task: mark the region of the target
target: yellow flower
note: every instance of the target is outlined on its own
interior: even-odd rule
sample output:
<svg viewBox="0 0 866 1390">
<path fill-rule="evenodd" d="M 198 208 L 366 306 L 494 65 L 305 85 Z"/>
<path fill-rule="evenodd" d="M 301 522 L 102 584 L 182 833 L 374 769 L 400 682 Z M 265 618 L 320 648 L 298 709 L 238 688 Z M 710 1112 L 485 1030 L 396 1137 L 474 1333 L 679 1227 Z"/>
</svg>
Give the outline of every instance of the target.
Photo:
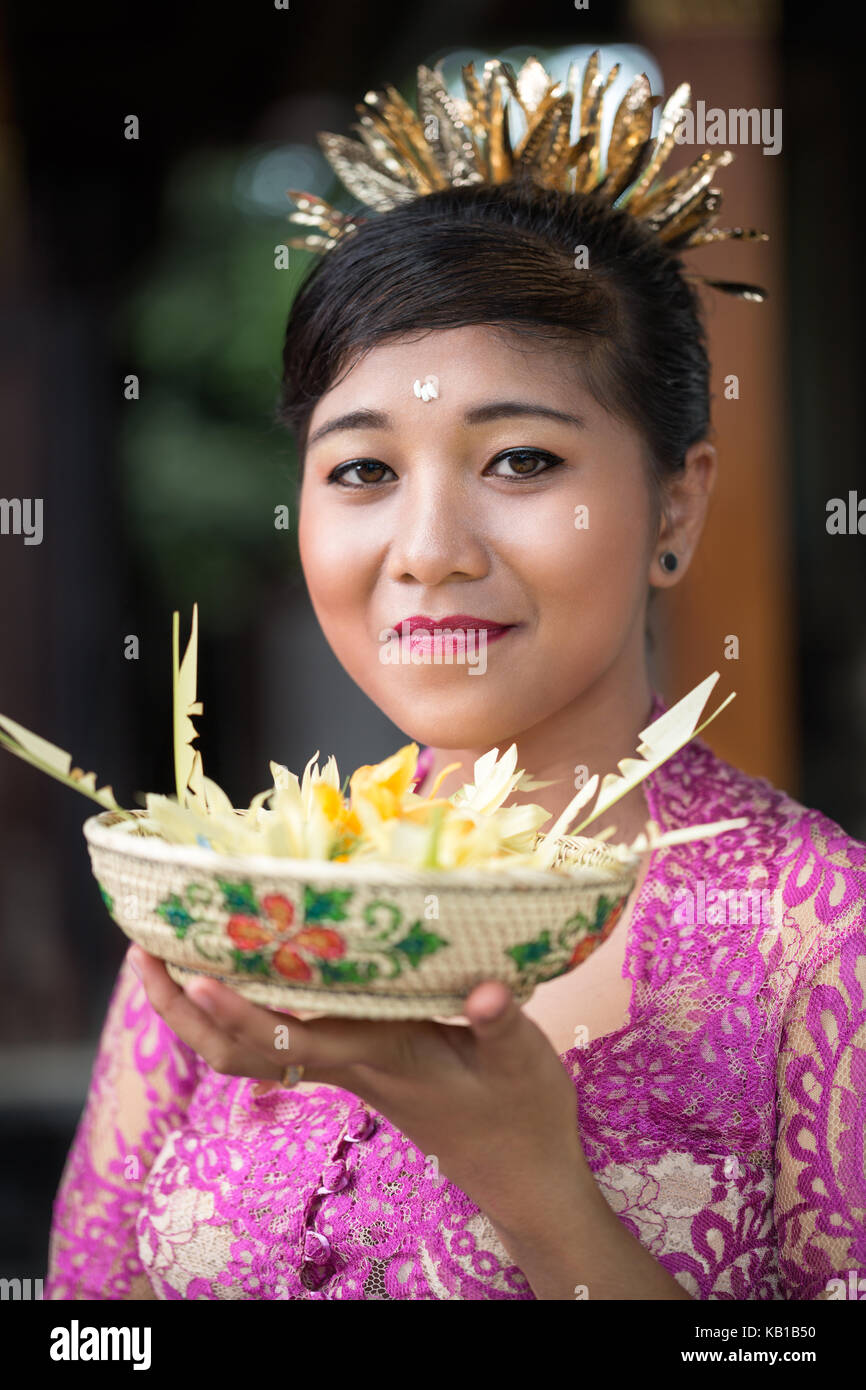
<svg viewBox="0 0 866 1390">
<path fill-rule="evenodd" d="M 205 844 L 228 854 L 260 853 L 279 857 L 348 860 L 378 858 L 416 868 L 451 868 L 505 864 L 534 855 L 539 827 L 549 814 L 537 804 L 507 807 L 502 804 L 524 777 L 516 768 L 516 745 L 500 759 L 495 748 L 475 763 L 475 780 L 450 797 L 435 796 L 441 782 L 459 763 L 444 768 L 425 798 L 412 789 L 417 772 L 418 745 L 413 742 L 379 764 L 360 766 L 350 779 L 351 801 L 343 797 L 337 764 L 332 756 L 320 771 L 317 752 L 308 762 L 301 780 L 281 764 L 270 762 L 274 787 L 253 797 L 247 810 L 235 810 L 224 792 L 209 779 L 202 778 L 200 794 L 183 807 L 165 797 L 148 797 L 149 820 L 169 841 Z"/>
<path fill-rule="evenodd" d="M 342 834 L 361 835 L 361 824 L 356 813 L 348 806 L 338 789 L 324 782 L 319 782 L 313 788 L 313 795 L 318 806 L 325 818 Z"/>
<path fill-rule="evenodd" d="M 351 805 L 362 799 L 374 807 L 383 820 L 398 816 L 401 812 L 404 795 L 409 791 L 416 774 L 419 751 L 417 743 L 410 743 L 377 765 L 363 765 L 352 774 L 349 784 Z"/>
<path fill-rule="evenodd" d="M 404 804 L 402 819 L 414 824 L 427 825 L 435 822 L 437 814 L 436 808 L 444 806 L 452 806 L 451 801 L 447 798 L 419 798 L 416 804 Z"/>
</svg>

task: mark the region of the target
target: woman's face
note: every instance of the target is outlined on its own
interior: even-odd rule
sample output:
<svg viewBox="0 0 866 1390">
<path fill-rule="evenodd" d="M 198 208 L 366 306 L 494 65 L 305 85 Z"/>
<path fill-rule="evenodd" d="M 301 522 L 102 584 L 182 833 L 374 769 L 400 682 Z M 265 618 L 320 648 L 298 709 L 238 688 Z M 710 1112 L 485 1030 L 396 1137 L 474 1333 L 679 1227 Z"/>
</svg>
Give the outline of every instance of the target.
<svg viewBox="0 0 866 1390">
<path fill-rule="evenodd" d="M 488 748 L 512 739 L 573 703 L 601 681 L 643 679 L 645 606 L 656 540 L 645 464 L 638 434 L 605 413 L 578 381 L 575 368 L 562 350 L 483 327 L 467 327 L 406 338 L 373 348 L 318 402 L 311 418 L 300 502 L 299 549 L 311 600 L 324 634 L 341 664 L 371 699 L 413 740 L 443 748 Z M 399 644 L 400 623 L 421 615 L 464 631 L 467 617 L 488 622 L 491 630 L 431 648 L 429 639 Z M 425 401 L 412 387 L 432 376 L 439 395 Z"/>
</svg>

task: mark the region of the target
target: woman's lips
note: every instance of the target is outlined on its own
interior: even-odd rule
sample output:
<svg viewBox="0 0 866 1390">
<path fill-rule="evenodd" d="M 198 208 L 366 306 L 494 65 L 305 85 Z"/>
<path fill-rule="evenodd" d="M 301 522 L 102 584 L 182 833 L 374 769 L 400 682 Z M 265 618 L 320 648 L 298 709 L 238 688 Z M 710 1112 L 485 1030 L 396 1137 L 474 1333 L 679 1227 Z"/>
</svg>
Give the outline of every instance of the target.
<svg viewBox="0 0 866 1390">
<path fill-rule="evenodd" d="M 433 652 L 439 644 L 443 652 L 464 652 L 468 646 L 472 650 L 478 650 L 482 644 L 488 644 L 497 640 L 513 630 L 513 626 L 499 626 L 494 628 L 430 629 L 413 629 L 408 637 L 410 651 Z"/>
<path fill-rule="evenodd" d="M 395 627 L 402 641 L 407 641 L 411 652 L 430 653 L 440 650 L 444 653 L 463 654 L 466 650 L 477 651 L 481 646 L 498 640 L 515 629 L 516 624 L 500 624 L 477 619 L 468 619 L 463 622 L 443 619 L 435 625 L 431 619 L 406 619 Z"/>
</svg>

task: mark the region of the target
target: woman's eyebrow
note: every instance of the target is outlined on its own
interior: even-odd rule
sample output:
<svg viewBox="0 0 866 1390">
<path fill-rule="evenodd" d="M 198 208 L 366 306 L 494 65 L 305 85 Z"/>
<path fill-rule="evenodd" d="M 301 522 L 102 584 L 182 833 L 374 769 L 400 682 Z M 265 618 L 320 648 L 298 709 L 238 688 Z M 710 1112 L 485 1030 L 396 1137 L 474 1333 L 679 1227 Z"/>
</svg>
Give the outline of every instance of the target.
<svg viewBox="0 0 866 1390">
<path fill-rule="evenodd" d="M 318 441 L 331 433 L 342 431 L 366 429 L 390 429 L 393 425 L 392 419 L 387 413 L 366 409 L 358 409 L 337 417 L 317 428 L 309 438 L 307 442 L 308 449 Z"/>
<path fill-rule="evenodd" d="M 469 424 L 479 424 L 502 418 L 521 416 L 533 416 L 553 419 L 567 423 L 582 429 L 587 427 L 584 419 L 574 414 L 532 402 L 510 401 L 494 401 L 469 408 L 464 414 L 464 423 Z M 317 428 L 307 441 L 307 449 L 329 434 L 340 431 L 371 429 L 387 430 L 393 428 L 393 418 L 385 412 L 361 408 L 339 416 Z"/>
<path fill-rule="evenodd" d="M 494 419 L 518 416 L 539 416 L 553 419 L 568 423 L 583 429 L 587 428 L 586 421 L 575 414 L 532 402 L 507 400 L 496 401 L 470 408 L 464 415 L 464 419 L 467 424 L 485 423 Z"/>
</svg>

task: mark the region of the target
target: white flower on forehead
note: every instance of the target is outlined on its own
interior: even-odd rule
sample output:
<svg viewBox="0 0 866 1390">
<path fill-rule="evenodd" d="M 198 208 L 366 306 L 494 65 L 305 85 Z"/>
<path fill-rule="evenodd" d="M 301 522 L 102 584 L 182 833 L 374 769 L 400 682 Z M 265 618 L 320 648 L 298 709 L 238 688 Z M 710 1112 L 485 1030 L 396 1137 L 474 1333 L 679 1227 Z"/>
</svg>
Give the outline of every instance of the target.
<svg viewBox="0 0 866 1390">
<path fill-rule="evenodd" d="M 423 381 L 416 379 L 413 385 L 414 394 L 424 401 L 428 401 L 432 399 L 437 399 L 439 395 L 439 385 L 438 378 L 434 375 L 427 375 Z"/>
</svg>

